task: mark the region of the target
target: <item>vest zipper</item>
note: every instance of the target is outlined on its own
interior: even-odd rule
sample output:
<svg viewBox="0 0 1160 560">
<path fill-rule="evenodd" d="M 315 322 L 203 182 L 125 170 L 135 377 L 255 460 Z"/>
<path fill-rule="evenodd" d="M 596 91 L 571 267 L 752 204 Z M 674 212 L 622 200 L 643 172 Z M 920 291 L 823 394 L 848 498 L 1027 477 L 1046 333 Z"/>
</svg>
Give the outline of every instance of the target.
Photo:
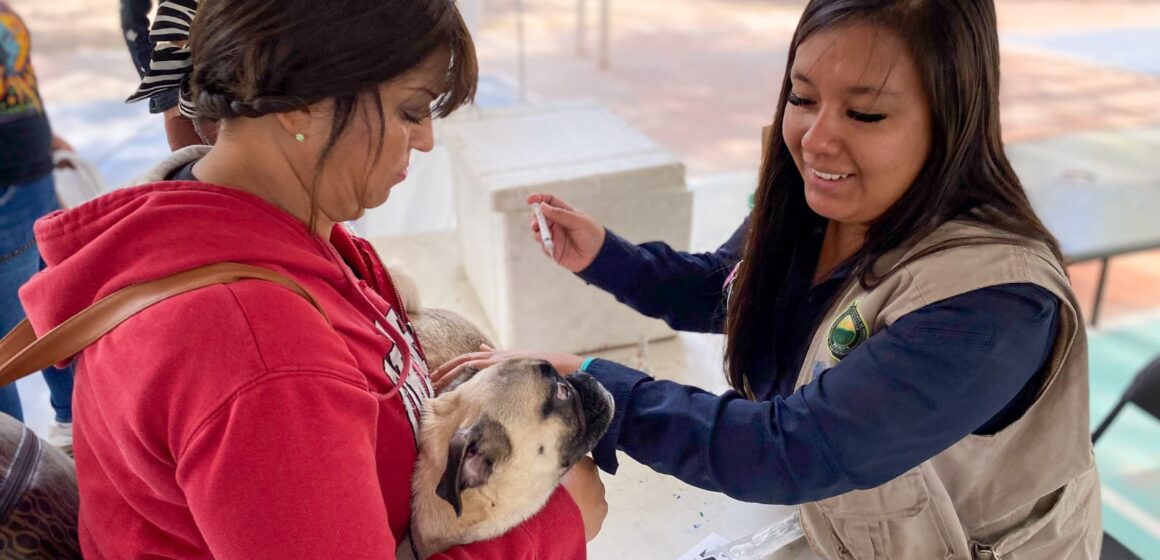
<svg viewBox="0 0 1160 560">
<path fill-rule="evenodd" d="M 1061 367 L 1064 361 L 1064 354 L 1054 347 L 1052 353 L 1050 376 L 1041 386 L 1037 392 L 1036 396 L 1032 403 L 1037 403 L 1042 397 L 1058 376 Z M 1073 334 L 1072 339 L 1067 348 L 1069 353 L 1074 344 L 1075 334 Z M 1061 329 L 1065 325 L 1060 325 Z"/>
<path fill-rule="evenodd" d="M 973 556 L 981 560 L 1001 560 L 1001 556 L 995 552 L 993 547 L 990 545 L 984 545 L 977 543 L 972 543 Z"/>
</svg>

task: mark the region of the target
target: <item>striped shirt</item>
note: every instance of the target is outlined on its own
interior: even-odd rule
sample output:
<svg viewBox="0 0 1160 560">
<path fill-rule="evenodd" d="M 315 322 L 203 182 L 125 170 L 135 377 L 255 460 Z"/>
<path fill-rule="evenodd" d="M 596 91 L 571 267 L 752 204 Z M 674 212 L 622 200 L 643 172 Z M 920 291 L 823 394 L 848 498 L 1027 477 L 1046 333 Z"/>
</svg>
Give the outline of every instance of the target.
<svg viewBox="0 0 1160 560">
<path fill-rule="evenodd" d="M 134 102 L 160 95 L 175 90 L 179 92 L 179 110 L 184 116 L 192 118 L 196 116 L 195 110 L 189 90 L 188 79 L 192 64 L 188 42 L 191 26 L 197 10 L 198 0 L 164 0 L 160 3 L 150 30 L 150 37 L 156 44 L 144 77 L 139 87 L 133 95 L 128 98 L 127 102 Z"/>
</svg>

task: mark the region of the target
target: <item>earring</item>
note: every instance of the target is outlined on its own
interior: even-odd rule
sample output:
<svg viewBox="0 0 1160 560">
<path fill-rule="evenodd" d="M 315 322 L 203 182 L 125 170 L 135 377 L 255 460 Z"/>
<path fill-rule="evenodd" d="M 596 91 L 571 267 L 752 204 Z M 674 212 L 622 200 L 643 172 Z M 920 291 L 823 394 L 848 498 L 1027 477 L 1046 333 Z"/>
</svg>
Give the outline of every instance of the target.
<svg viewBox="0 0 1160 560">
<path fill-rule="evenodd" d="M 306 137 L 303 133 L 299 132 L 295 136 L 296 141 L 301 143 L 305 141 Z"/>
</svg>

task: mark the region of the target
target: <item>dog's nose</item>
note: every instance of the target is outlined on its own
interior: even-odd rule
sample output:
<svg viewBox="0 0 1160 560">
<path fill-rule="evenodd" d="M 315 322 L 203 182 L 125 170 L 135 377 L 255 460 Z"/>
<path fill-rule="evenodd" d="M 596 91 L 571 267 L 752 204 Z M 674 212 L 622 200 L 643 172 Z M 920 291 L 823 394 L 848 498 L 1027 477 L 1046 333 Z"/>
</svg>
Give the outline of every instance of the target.
<svg viewBox="0 0 1160 560">
<path fill-rule="evenodd" d="M 597 393 L 606 392 L 598 381 L 593 377 L 587 373 L 582 371 L 578 371 L 567 376 L 565 378 L 579 393 L 584 394 Z"/>
</svg>

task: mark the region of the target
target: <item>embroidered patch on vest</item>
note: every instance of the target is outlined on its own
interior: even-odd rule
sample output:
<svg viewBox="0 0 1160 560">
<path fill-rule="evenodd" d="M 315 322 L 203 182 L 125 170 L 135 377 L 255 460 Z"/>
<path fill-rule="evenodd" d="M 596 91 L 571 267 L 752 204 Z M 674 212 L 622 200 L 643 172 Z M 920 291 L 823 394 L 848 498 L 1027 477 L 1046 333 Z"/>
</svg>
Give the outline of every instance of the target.
<svg viewBox="0 0 1160 560">
<path fill-rule="evenodd" d="M 868 338 L 868 330 L 865 322 L 858 309 L 856 301 L 835 319 L 828 333 L 827 344 L 830 354 L 836 359 L 840 360 L 850 353 L 853 349 Z"/>
</svg>

